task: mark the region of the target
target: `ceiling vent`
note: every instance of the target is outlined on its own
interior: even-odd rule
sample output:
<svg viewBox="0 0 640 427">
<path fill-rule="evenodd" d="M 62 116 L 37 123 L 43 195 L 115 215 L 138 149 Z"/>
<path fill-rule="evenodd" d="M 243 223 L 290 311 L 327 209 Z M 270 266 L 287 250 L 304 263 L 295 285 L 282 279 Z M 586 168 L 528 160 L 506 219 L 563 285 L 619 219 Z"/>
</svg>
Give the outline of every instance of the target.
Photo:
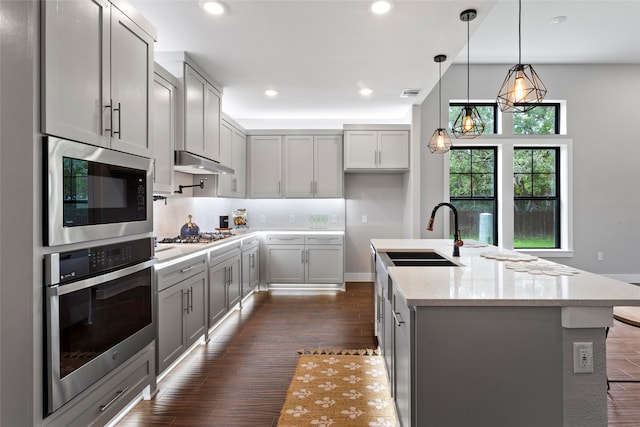
<svg viewBox="0 0 640 427">
<path fill-rule="evenodd" d="M 400 97 L 406 98 L 411 97 L 415 97 L 419 94 L 420 90 L 421 89 L 404 89 L 401 94 Z"/>
</svg>

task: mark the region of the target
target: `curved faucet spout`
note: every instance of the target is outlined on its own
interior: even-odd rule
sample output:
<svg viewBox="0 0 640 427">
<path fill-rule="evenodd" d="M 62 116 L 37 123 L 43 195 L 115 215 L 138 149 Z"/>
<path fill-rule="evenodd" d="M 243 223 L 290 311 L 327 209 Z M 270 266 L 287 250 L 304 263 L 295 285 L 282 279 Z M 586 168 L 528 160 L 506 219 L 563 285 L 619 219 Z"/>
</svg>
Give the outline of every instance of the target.
<svg viewBox="0 0 640 427">
<path fill-rule="evenodd" d="M 451 203 L 442 202 L 435 206 L 432 211 L 431 216 L 428 222 L 426 229 L 429 231 L 433 231 L 433 225 L 435 216 L 438 209 L 443 206 L 446 206 L 450 208 L 454 215 L 454 231 L 453 254 L 454 257 L 460 257 L 459 248 L 461 246 L 463 246 L 463 242 L 460 238 L 460 234 L 457 209 Z"/>
</svg>

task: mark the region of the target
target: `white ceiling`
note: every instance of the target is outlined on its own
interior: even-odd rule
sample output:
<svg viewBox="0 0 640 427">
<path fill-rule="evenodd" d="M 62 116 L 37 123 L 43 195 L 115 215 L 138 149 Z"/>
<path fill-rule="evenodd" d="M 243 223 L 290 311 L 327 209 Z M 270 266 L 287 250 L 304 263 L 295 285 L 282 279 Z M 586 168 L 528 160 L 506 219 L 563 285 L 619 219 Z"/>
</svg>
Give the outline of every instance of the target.
<svg viewBox="0 0 640 427">
<path fill-rule="evenodd" d="M 516 64 L 518 56 L 518 12 L 516 0 L 395 0 L 390 14 L 379 16 L 369 13 L 370 0 L 226 0 L 227 14 L 220 16 L 207 15 L 199 6 L 198 0 L 129 0 L 158 30 L 157 51 L 187 51 L 223 88 L 223 111 L 247 128 L 286 127 L 306 128 L 341 127 L 342 123 L 383 122 L 408 122 L 411 104 L 420 103 L 437 83 L 438 67 L 432 57 L 445 53 L 449 58 L 443 65 L 443 71 L 453 62 L 466 63 L 467 25 L 459 20 L 460 12 L 471 7 L 478 10 L 478 16 L 471 24 L 470 62 Z M 558 1 L 524 0 L 522 7 L 522 62 L 534 64 L 605 63 L 640 63 L 640 0 L 564 0 Z M 400 98 L 400 92 L 407 88 L 422 88 L 417 98 Z M 366 98 L 357 92 L 361 87 L 371 87 L 375 92 Z M 558 26 L 548 22 L 561 14 L 568 19 Z M 268 98 L 263 92 L 270 88 L 280 92 L 276 98 Z"/>
</svg>

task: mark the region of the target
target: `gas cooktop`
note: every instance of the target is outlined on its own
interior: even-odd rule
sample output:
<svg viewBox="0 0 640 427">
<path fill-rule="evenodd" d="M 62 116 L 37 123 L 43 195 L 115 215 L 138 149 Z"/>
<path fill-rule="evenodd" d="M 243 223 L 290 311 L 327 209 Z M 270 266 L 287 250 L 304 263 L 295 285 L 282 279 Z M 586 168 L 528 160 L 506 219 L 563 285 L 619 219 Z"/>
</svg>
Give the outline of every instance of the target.
<svg viewBox="0 0 640 427">
<path fill-rule="evenodd" d="M 214 232 L 204 232 L 197 235 L 189 236 L 182 236 L 170 237 L 164 238 L 158 241 L 158 243 L 181 244 L 196 243 L 204 244 L 202 243 L 210 243 L 233 236 L 230 232 L 220 231 L 216 231 Z"/>
</svg>

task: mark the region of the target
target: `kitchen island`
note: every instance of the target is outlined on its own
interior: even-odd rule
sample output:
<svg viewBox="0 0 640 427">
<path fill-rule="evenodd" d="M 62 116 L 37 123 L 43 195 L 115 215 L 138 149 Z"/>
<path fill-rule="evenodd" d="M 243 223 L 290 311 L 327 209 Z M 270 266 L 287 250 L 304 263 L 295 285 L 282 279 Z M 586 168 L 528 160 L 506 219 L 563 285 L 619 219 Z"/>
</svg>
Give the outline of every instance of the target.
<svg viewBox="0 0 640 427">
<path fill-rule="evenodd" d="M 640 305 L 640 287 L 546 261 L 527 258 L 514 251 L 476 244 L 460 248 L 460 257 L 452 257 L 452 241 L 440 239 L 372 239 L 371 244 L 375 255 L 378 304 L 378 331 L 402 426 L 486 426 L 602 426 L 607 427 L 606 328 L 613 325 L 613 307 Z M 394 266 L 389 252 L 432 251 L 457 265 L 453 266 L 411 267 Z"/>
</svg>

